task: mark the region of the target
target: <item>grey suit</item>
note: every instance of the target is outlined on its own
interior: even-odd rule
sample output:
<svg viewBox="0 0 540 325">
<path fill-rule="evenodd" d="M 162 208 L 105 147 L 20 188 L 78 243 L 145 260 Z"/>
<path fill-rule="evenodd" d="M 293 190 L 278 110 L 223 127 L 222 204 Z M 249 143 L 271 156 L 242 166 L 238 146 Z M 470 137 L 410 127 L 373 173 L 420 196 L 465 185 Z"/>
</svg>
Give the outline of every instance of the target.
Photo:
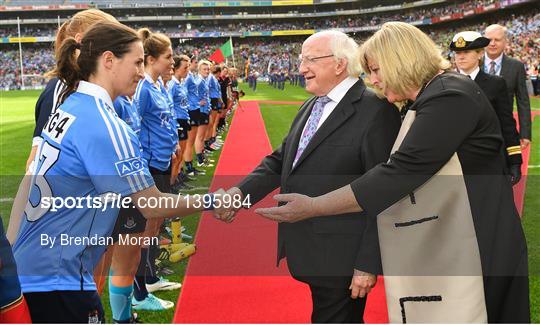
<svg viewBox="0 0 540 325">
<path fill-rule="evenodd" d="M 518 112 L 520 131 L 520 138 L 531 139 L 531 119 L 530 102 L 526 86 L 526 77 L 524 65 L 519 61 L 513 58 L 503 55 L 500 74 L 506 82 L 508 93 L 512 103 L 515 95 L 516 99 Z"/>
</svg>

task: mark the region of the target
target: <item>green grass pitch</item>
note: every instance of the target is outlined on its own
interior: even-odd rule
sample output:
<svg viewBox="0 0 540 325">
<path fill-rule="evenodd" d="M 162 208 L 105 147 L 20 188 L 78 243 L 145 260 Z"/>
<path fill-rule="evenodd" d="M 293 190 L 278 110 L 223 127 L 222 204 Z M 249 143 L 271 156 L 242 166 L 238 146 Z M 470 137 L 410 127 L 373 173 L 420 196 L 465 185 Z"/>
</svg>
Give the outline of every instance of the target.
<svg viewBox="0 0 540 325">
<path fill-rule="evenodd" d="M 6 227 L 11 208 L 12 200 L 16 193 L 31 145 L 31 141 L 34 124 L 34 105 L 41 91 L 16 91 L 6 92 L 0 91 L 0 214 Z M 533 323 L 540 323 L 540 221 L 540 176 L 540 151 L 538 145 L 540 141 L 540 116 L 533 125 L 533 149 L 531 153 L 529 176 L 527 183 L 527 191 L 523 223 L 528 241 L 529 253 L 531 300 L 531 313 Z M 261 110 L 273 149 L 279 146 L 284 136 L 288 131 L 291 122 L 298 110 L 298 105 L 261 104 Z M 263 83 L 259 83 L 257 91 L 253 92 L 244 84 L 239 85 L 247 93 L 243 100 L 303 101 L 309 96 L 303 89 L 287 85 L 285 91 L 280 91 L 270 87 Z M 171 323 L 175 309 L 163 312 L 138 312 L 144 323 Z M 204 193 L 210 184 L 213 172 L 213 168 L 207 170 L 207 176 L 199 177 L 196 183 L 196 192 Z M 195 234 L 200 215 L 196 214 L 182 220 L 182 225 L 186 227 L 188 234 Z M 171 265 L 176 273 L 168 278 L 174 281 L 183 281 L 187 260 Z M 156 293 L 158 297 L 176 302 L 180 291 Z M 107 315 L 107 320 L 112 320 L 108 303 L 107 290 L 105 290 L 103 300 Z M 540 110 L 540 98 L 534 98 L 530 101 L 533 109 Z M 215 153 L 213 158 L 217 160 L 219 153 Z"/>
</svg>

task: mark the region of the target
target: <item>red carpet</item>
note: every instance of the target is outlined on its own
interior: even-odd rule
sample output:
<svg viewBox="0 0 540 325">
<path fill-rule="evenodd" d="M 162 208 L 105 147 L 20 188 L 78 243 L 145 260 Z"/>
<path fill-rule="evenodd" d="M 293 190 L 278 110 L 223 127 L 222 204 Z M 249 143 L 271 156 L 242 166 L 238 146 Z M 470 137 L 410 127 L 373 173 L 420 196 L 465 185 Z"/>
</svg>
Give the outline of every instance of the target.
<svg viewBox="0 0 540 325">
<path fill-rule="evenodd" d="M 514 186 L 513 189 L 514 195 L 514 199 L 519 215 L 522 216 L 524 207 L 525 194 L 527 179 L 526 175 L 528 174 L 528 165 L 530 155 L 530 151 L 531 145 L 538 145 L 531 143 L 526 149 L 522 151 L 523 164 L 522 165 L 522 178 L 519 183 Z M 531 118 L 534 122 L 534 118 L 538 115 L 540 115 L 540 111 L 533 111 Z M 514 119 L 518 120 L 517 112 L 514 112 Z M 519 130 L 519 123 L 516 124 Z"/>
<path fill-rule="evenodd" d="M 174 319 L 174 323 L 310 323 L 311 306 L 309 290 L 307 286 L 291 278 L 283 262 L 278 269 L 275 265 L 277 228 L 275 223 L 265 220 L 251 211 L 241 210 L 234 222 L 228 225 L 215 220 L 210 213 L 203 213 L 196 236 L 197 253 L 190 259 Z M 212 185 L 212 189 L 232 186 L 253 169 L 265 155 L 271 152 L 271 148 L 257 103 L 250 101 L 243 101 L 241 110 L 236 111 L 229 133 L 218 163 Z M 382 278 L 368 300 L 365 318 L 367 322 L 376 323 L 388 322 Z M 268 198 L 259 203 L 264 206 L 270 206 L 275 203 Z"/>
</svg>

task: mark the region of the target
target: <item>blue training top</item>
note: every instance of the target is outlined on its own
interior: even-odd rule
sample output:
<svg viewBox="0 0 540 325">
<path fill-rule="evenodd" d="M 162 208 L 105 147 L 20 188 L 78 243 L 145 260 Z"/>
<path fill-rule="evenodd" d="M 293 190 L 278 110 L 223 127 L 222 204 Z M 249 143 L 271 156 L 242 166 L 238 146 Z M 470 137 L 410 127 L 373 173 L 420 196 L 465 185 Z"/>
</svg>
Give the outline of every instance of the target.
<svg viewBox="0 0 540 325">
<path fill-rule="evenodd" d="M 182 83 L 176 79 L 173 75 L 172 80 L 169 81 L 168 86 L 169 93 L 173 101 L 174 109 L 175 114 L 177 119 L 182 119 L 189 120 L 189 112 L 188 114 L 189 108 L 188 101 L 187 90 L 185 86 L 185 82 Z"/>
<path fill-rule="evenodd" d="M 127 196 L 152 186 L 154 182 L 142 157 L 139 140 L 131 128 L 116 115 L 113 104 L 106 90 L 95 84 L 81 81 L 76 92 L 69 96 L 50 118 L 41 135 L 43 139 L 35 159 L 36 171 L 32 179 L 29 200 L 24 213 L 18 237 L 13 249 L 23 292 L 44 292 L 60 290 L 97 290 L 92 275 L 109 241 L 119 210 L 110 201 L 112 194 Z"/>
<path fill-rule="evenodd" d="M 197 74 L 193 74 L 190 72 L 187 77 L 185 81 L 185 85 L 187 92 L 188 103 L 188 107 L 189 111 L 197 110 L 200 109 L 199 104 L 198 85 L 201 80 Z"/>
<path fill-rule="evenodd" d="M 213 99 L 216 98 L 221 98 L 221 88 L 219 83 L 216 77 L 212 74 L 210 74 L 208 78 L 209 93 L 209 97 Z"/>
<path fill-rule="evenodd" d="M 133 104 L 133 100 L 126 96 L 118 96 L 114 102 L 114 108 L 119 118 L 126 122 L 127 126 L 128 124 L 138 137 L 141 127 L 141 119 L 139 114 L 136 108 Z"/>
<path fill-rule="evenodd" d="M 200 76 L 199 75 L 200 80 L 201 80 L 198 85 L 198 95 L 199 103 L 202 99 L 203 100 L 207 101 L 205 105 L 200 105 L 200 110 L 202 113 L 209 114 L 211 108 L 210 104 L 210 100 L 208 82 L 208 76 L 205 80 Z"/>
<path fill-rule="evenodd" d="M 143 157 L 147 161 L 149 166 L 165 172 L 169 167 L 172 153 L 174 152 L 177 143 L 173 133 L 177 133 L 177 129 L 172 124 L 173 115 L 170 109 L 170 102 L 160 82 L 155 83 L 149 75 L 145 73 L 145 78 L 140 81 L 137 87 L 134 97 L 134 103 L 141 117 L 141 130 L 139 138 L 143 149 Z"/>
</svg>

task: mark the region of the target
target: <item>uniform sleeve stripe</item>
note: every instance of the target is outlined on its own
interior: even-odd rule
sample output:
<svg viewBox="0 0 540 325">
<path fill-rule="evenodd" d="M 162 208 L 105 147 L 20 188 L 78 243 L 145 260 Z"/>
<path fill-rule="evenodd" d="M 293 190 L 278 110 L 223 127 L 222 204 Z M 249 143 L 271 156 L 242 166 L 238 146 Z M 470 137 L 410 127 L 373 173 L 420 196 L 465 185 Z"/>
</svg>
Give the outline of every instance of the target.
<svg viewBox="0 0 540 325">
<path fill-rule="evenodd" d="M 121 146 L 123 154 L 124 154 L 124 159 L 132 158 L 134 154 L 130 155 L 128 149 L 126 143 L 127 142 L 126 137 L 122 133 L 120 129 L 119 124 L 115 117 L 110 110 L 107 109 L 105 105 L 106 104 L 101 101 L 100 100 L 101 107 L 100 107 L 103 111 L 105 116 L 110 122 L 113 127 L 114 125 L 114 130 L 117 137 Z"/>
<path fill-rule="evenodd" d="M 135 154 L 135 150 L 131 142 L 127 128 L 126 124 L 124 123 L 116 123 L 121 127 L 124 137 L 126 138 L 130 153 L 130 156 L 133 157 L 138 156 Z M 143 188 L 141 185 L 141 178 L 143 183 L 145 183 L 145 187 L 144 188 L 148 187 L 148 184 L 147 184 L 144 176 L 140 178 L 140 175 L 134 174 L 133 176 L 134 180 L 137 185 L 139 190 L 142 190 Z"/>
<path fill-rule="evenodd" d="M 109 122 L 105 116 L 103 110 L 102 112 L 101 106 L 97 98 L 95 98 L 96 103 L 98 110 L 102 117 L 108 130 L 109 134 L 110 137 L 119 160 L 124 160 L 124 158 L 121 153 L 116 139 L 113 131 Z"/>
<path fill-rule="evenodd" d="M 111 112 L 110 112 L 105 108 L 105 104 L 100 101 L 96 100 L 98 105 L 98 109 L 107 126 L 112 141 L 120 161 L 130 158 L 130 156 L 128 153 L 126 143 L 125 145 L 126 140 L 122 134 L 118 125 L 119 124 L 115 119 Z M 127 177 L 127 180 L 133 193 L 139 191 L 138 186 L 140 187 L 140 182 L 136 181 L 134 182 L 131 177 Z M 117 142 L 120 142 L 124 155 L 121 154 L 120 149 Z M 111 125 L 114 125 L 114 131 Z"/>
</svg>

